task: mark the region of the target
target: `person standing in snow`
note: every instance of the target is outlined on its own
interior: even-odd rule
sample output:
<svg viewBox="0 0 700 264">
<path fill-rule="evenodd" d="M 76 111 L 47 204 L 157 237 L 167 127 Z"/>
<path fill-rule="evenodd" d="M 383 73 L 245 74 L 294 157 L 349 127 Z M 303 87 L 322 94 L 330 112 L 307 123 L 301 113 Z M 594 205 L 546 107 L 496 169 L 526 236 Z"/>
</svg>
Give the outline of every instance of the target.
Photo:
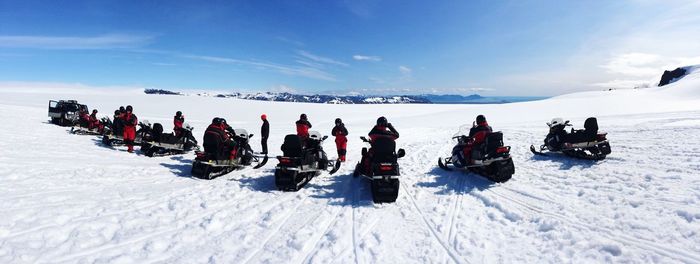
<svg viewBox="0 0 700 264">
<path fill-rule="evenodd" d="M 297 122 L 296 120 L 296 125 L 297 135 L 301 138 L 303 142 L 306 142 L 306 140 L 309 136 L 309 130 L 312 126 L 310 122 L 308 120 L 307 115 L 302 113 L 299 120 Z"/>
<path fill-rule="evenodd" d="M 268 154 L 268 148 L 267 143 L 269 135 L 269 122 L 268 122 L 266 114 L 262 114 L 261 117 L 262 122 L 261 129 L 261 140 L 262 154 Z"/>
<path fill-rule="evenodd" d="M 137 116 L 133 112 L 133 107 L 130 105 L 128 105 L 125 110 L 125 112 L 122 116 L 121 119 L 123 126 L 123 135 L 124 141 L 128 148 L 128 153 L 133 153 L 133 147 L 136 134 L 136 127 L 138 123 Z"/>
<path fill-rule="evenodd" d="M 180 137 L 182 133 L 183 126 L 185 118 L 181 111 L 177 111 L 175 115 L 173 120 L 174 126 L 173 130 L 176 137 Z"/>
<path fill-rule="evenodd" d="M 332 130 L 331 135 L 335 137 L 335 141 L 337 149 L 338 157 L 341 162 L 345 162 L 346 158 L 347 149 L 347 139 L 348 131 L 340 118 L 336 118 L 335 122 L 335 126 Z"/>
</svg>

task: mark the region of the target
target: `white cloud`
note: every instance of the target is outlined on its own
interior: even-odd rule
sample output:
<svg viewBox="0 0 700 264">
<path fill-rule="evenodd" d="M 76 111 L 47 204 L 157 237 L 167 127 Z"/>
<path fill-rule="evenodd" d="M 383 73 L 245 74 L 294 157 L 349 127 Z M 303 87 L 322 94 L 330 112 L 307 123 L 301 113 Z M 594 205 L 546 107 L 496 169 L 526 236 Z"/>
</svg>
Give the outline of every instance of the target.
<svg viewBox="0 0 700 264">
<path fill-rule="evenodd" d="M 359 61 L 372 61 L 377 62 L 382 60 L 382 58 L 378 56 L 359 55 L 358 55 L 353 55 L 353 59 Z"/>
<path fill-rule="evenodd" d="M 283 74 L 296 76 L 300 76 L 315 79 L 330 81 L 336 81 L 335 76 L 329 73 L 317 68 L 305 66 L 294 66 L 278 64 L 275 63 L 236 59 L 232 58 L 211 56 L 191 55 L 180 55 L 183 57 L 187 58 L 219 63 L 225 63 L 242 65 L 251 66 L 262 69 L 275 71 Z"/>
<path fill-rule="evenodd" d="M 398 67 L 399 71 L 403 74 L 406 75 L 410 75 L 412 73 L 412 69 L 406 66 L 401 65 L 401 66 Z"/>
<path fill-rule="evenodd" d="M 285 85 L 281 84 L 283 85 L 278 85 L 273 88 L 272 91 L 273 92 L 280 92 L 293 93 L 297 93 L 298 91 L 298 90 L 292 87 Z"/>
<path fill-rule="evenodd" d="M 15 35 L 0 35 L 0 47 L 23 48 L 56 49 L 101 49 L 124 48 L 129 48 L 143 46 L 149 43 L 154 38 L 150 36 L 134 35 L 122 34 L 109 34 L 103 35 L 85 37 L 63 36 L 37 36 Z"/>
<path fill-rule="evenodd" d="M 310 53 L 306 51 L 300 50 L 302 51 L 298 51 L 298 54 L 303 57 L 319 63 L 336 65 L 343 66 L 348 66 L 348 64 L 329 58 L 320 56 L 313 54 Z"/>
</svg>

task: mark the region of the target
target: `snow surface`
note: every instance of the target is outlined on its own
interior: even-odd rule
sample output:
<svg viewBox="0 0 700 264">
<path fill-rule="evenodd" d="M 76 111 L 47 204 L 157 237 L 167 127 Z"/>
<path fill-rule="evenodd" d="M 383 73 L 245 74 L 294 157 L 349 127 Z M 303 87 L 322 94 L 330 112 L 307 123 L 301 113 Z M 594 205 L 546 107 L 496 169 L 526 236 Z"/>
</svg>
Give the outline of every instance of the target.
<svg viewBox="0 0 700 264">
<path fill-rule="evenodd" d="M 498 105 L 334 105 L 252 101 L 221 98 L 150 95 L 134 92 L 39 89 L 8 89 L 0 91 L 0 254 L 0 263 L 205 263 L 484 263 L 598 262 L 669 263 L 700 263 L 700 74 L 693 73 L 675 83 L 659 88 L 580 93 L 539 101 Z M 260 170 L 244 169 L 210 181 L 192 179 L 189 174 L 193 154 L 154 158 L 127 153 L 123 147 L 113 149 L 102 146 L 97 137 L 70 135 L 65 128 L 48 124 L 46 115 L 48 99 L 76 99 L 107 114 L 123 104 L 132 104 L 139 119 L 165 123 L 168 129 L 175 110 L 182 110 L 200 139 L 206 125 L 215 116 L 223 116 L 234 126 L 258 134 L 260 113 L 267 113 L 271 126 L 270 150 L 278 150 L 284 135 L 295 131 L 293 123 L 301 112 L 307 113 L 316 130 L 329 134 L 334 118 L 342 117 L 350 132 L 348 161 L 337 174 L 318 177 L 296 194 L 275 191 L 273 172 L 275 164 L 273 160 Z M 437 157 L 447 155 L 453 144 L 449 137 L 463 124 L 469 124 L 477 114 L 485 114 L 495 129 L 504 131 L 505 143 L 511 146 L 516 168 L 515 177 L 505 184 L 493 184 L 477 175 L 445 171 L 436 168 Z M 402 135 L 397 144 L 408 152 L 400 162 L 402 167 L 401 190 L 396 204 L 372 204 L 368 181 L 350 176 L 363 145 L 357 137 L 366 134 L 379 115 L 386 115 Z M 557 115 L 580 127 L 587 116 L 597 116 L 602 130 L 608 131 L 613 153 L 606 160 L 598 162 L 534 156 L 528 151 L 529 144 L 540 144 L 547 131 L 545 123 Z M 331 140 L 324 145 L 331 156 L 336 154 Z M 253 146 L 259 149 L 256 135 Z"/>
</svg>

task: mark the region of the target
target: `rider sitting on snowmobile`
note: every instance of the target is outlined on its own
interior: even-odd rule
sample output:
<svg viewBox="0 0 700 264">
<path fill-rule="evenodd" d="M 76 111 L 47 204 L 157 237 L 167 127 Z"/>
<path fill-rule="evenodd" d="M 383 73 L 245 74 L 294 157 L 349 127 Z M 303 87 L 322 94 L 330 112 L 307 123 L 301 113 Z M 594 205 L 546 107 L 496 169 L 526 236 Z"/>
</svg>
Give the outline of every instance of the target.
<svg viewBox="0 0 700 264">
<path fill-rule="evenodd" d="M 362 158 L 360 166 L 366 171 L 369 171 L 370 162 L 372 159 L 374 153 L 373 149 L 373 145 L 376 139 L 381 138 L 388 138 L 394 141 L 399 138 L 399 134 L 392 124 L 388 122 L 386 118 L 382 116 L 377 119 L 377 123 L 368 134 L 370 138 L 370 142 L 371 148 L 367 151 L 363 150 L 362 154 Z"/>
<path fill-rule="evenodd" d="M 184 121 L 185 120 L 184 116 L 181 111 L 177 111 L 173 121 L 174 125 L 174 126 L 173 130 L 176 137 L 180 137 L 182 132 Z"/>
<path fill-rule="evenodd" d="M 97 115 L 98 111 L 95 109 L 93 109 L 92 112 L 89 117 L 89 124 L 88 128 L 90 129 L 94 129 L 96 128 L 101 131 L 103 128 L 103 126 L 99 119 L 98 120 Z"/>
<path fill-rule="evenodd" d="M 89 127 L 90 125 L 90 116 L 87 111 L 86 109 L 80 109 L 79 112 L 79 125 L 82 127 Z"/>
<path fill-rule="evenodd" d="M 203 141 L 204 152 L 212 156 L 217 160 L 226 160 L 231 158 L 236 153 L 232 153 L 236 144 L 231 138 L 228 131 L 232 130 L 226 123 L 225 119 L 216 117 L 205 131 Z"/>
<path fill-rule="evenodd" d="M 470 129 L 469 138 L 471 138 L 464 147 L 463 152 L 464 160 L 468 162 L 471 160 L 472 149 L 477 146 L 484 142 L 487 135 L 492 132 L 492 128 L 488 124 L 484 115 L 478 115 L 474 124 L 472 128 Z"/>
</svg>

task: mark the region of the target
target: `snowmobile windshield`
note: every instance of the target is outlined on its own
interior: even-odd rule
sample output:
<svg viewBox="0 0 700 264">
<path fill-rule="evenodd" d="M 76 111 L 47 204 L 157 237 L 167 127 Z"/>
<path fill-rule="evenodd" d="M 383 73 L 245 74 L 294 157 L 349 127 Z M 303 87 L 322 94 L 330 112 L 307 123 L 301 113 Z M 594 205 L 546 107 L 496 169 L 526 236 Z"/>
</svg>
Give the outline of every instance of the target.
<svg viewBox="0 0 700 264">
<path fill-rule="evenodd" d="M 67 111 L 75 112 L 79 110 L 79 106 L 74 104 L 66 104 L 65 106 L 64 104 L 64 109 Z"/>
<path fill-rule="evenodd" d="M 460 125 L 458 132 L 453 135 L 453 139 L 454 137 L 465 136 L 469 136 L 470 131 L 473 126 L 472 124 L 465 124 L 461 126 Z"/>
</svg>

